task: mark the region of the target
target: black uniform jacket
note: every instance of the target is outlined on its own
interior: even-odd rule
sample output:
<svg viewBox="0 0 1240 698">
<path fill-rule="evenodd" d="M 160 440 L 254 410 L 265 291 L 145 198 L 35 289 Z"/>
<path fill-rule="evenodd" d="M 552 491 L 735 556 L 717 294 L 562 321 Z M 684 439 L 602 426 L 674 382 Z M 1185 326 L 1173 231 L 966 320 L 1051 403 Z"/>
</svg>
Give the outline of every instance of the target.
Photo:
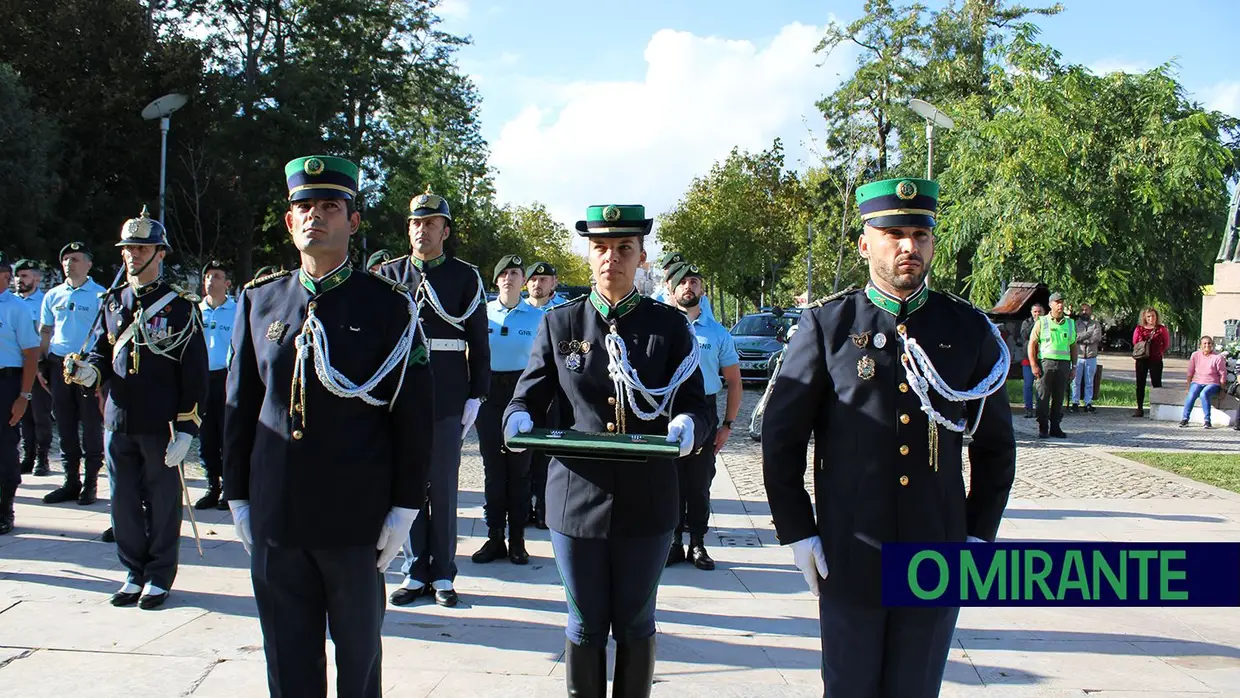
<svg viewBox="0 0 1240 698">
<path fill-rule="evenodd" d="M 128 284 L 104 296 L 101 320 L 94 327 L 91 353 L 85 359 L 100 371 L 100 383 L 107 396 L 103 423 L 108 430 L 133 435 L 172 435 L 168 424 L 175 423 L 175 431 L 197 436 L 207 395 L 209 362 L 195 298 L 160 279 L 136 290 Z M 134 357 L 134 345 L 127 330 L 138 314 L 161 303 L 170 293 L 173 297 L 146 320 L 146 333 L 152 342 L 165 350 L 186 327 L 193 325 L 192 335 L 167 356 L 158 355 L 148 346 L 141 346 Z"/>
<path fill-rule="evenodd" d="M 379 274 L 399 282 L 415 293 L 424 276 L 435 291 L 446 312 L 455 317 L 461 316 L 478 293 L 484 293 L 475 311 L 462 322 L 463 329 L 458 329 L 441 318 L 426 300 L 422 303 L 421 316 L 426 337 L 437 339 L 466 340 L 468 351 L 431 351 L 434 378 L 436 419 L 462 414 L 464 402 L 469 398 L 483 398 L 489 394 L 490 358 L 485 290 L 479 288 L 479 277 L 475 267 L 456 258 L 445 255 L 426 263 L 407 256 L 389 261 L 380 267 Z"/>
<path fill-rule="evenodd" d="M 885 542 L 963 542 L 968 534 L 989 541 L 995 537 L 1015 476 L 1015 446 L 1010 409 L 1003 389 L 986 401 L 981 422 L 969 447 L 971 474 L 967 496 L 962 471 L 962 434 L 939 427 L 938 471 L 930 463 L 928 421 L 901 362 L 902 345 L 897 336 L 897 326 L 906 325 L 908 336 L 918 341 L 948 385 L 959 391 L 974 387 L 990 372 L 999 356 L 999 346 L 984 315 L 965 301 L 925 289 L 924 305 L 895 301 L 892 312 L 881 308 L 862 291 L 847 292 L 802 313 L 766 407 L 762 435 L 765 485 L 779 541 L 786 544 L 820 534 L 829 571 L 822 593 L 872 606 L 881 603 L 881 560 L 878 546 Z M 932 392 L 932 405 L 954 423 L 967 413 L 971 425 L 979 402 L 951 402 Z M 813 467 L 817 520 L 804 484 L 807 444 L 811 433 L 815 440 Z"/>
<path fill-rule="evenodd" d="M 552 308 L 542 320 L 529 361 L 505 414 L 505 423 L 514 411 L 527 411 L 537 427 L 547 427 L 548 408 L 556 397 L 564 407 L 561 428 L 587 432 L 618 432 L 615 387 L 607 372 L 608 358 L 605 343 L 610 324 L 592 302 L 593 294 Z M 673 530 L 677 524 L 679 501 L 676 465 L 673 459 L 652 459 L 642 464 L 563 457 L 550 460 L 547 479 L 546 518 L 549 528 L 569 536 L 583 538 L 632 537 L 655 535 Z M 691 351 L 692 338 L 685 315 L 678 310 L 633 293 L 613 309 L 617 330 L 627 345 L 629 361 L 646 387 L 666 387 L 679 364 Z M 706 437 L 707 407 L 700 371 L 695 371 L 674 395 L 671 415 L 687 414 L 695 421 L 694 448 L 702 446 Z M 626 407 L 625 432 L 666 436 L 669 419 L 665 415 L 646 422 Z M 589 342 L 589 350 L 578 355 L 579 367 L 570 369 L 569 353 L 561 350 L 574 340 Z"/>
<path fill-rule="evenodd" d="M 409 321 L 408 294 L 403 286 L 346 266 L 316 284 L 293 271 L 254 280 L 238 296 L 226 393 L 224 458 L 226 498 L 250 501 L 252 532 L 255 539 L 292 547 L 324 548 L 374 544 L 390 507 L 423 509 L 431 442 L 433 390 L 423 343 L 414 343 L 395 405 L 379 406 L 329 393 L 315 373 L 313 354 L 307 359 L 304 386 L 304 418 L 290 416 L 296 340 L 312 303 L 326 333 L 331 365 L 356 385 L 370 379 L 395 347 Z M 401 375 L 397 366 L 371 395 L 389 403 Z"/>
</svg>

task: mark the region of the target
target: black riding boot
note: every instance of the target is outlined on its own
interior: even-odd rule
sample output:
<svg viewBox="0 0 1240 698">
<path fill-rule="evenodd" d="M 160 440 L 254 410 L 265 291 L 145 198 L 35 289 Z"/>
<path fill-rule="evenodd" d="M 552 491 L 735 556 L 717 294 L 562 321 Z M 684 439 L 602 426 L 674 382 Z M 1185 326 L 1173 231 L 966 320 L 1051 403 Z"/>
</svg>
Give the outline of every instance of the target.
<svg viewBox="0 0 1240 698">
<path fill-rule="evenodd" d="M 592 648 L 581 647 L 566 639 L 566 649 L 565 656 L 567 695 L 571 698 L 606 698 L 607 679 L 606 674 L 606 647 Z"/>
<path fill-rule="evenodd" d="M 623 644 L 617 644 L 617 650 L 612 694 L 613 698 L 649 698 L 653 682 L 655 659 L 655 635 L 645 639 Z"/>
</svg>

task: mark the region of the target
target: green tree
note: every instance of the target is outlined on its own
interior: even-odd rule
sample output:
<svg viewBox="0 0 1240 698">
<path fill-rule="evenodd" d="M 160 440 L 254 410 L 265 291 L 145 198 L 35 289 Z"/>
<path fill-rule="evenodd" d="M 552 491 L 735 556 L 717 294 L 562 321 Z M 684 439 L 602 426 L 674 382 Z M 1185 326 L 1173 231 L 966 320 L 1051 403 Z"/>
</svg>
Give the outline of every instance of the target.
<svg viewBox="0 0 1240 698">
<path fill-rule="evenodd" d="M 1079 65 L 1060 66 L 1057 54 L 1021 35 L 1009 55 L 1011 70 L 994 69 L 991 82 L 996 107 L 993 119 L 977 113 L 957 121 L 957 132 L 942 179 L 945 196 L 934 275 L 953 274 L 954 255 L 964 249 L 974 249 L 969 295 L 982 306 L 993 302 L 1007 280 L 1039 280 L 1077 299 L 1088 299 L 1113 312 L 1124 313 L 1149 303 L 1163 306 L 1171 320 L 1190 325 L 1199 310 L 1201 286 L 1209 281 L 1210 258 L 1217 245 L 1227 201 L 1226 179 L 1235 173 L 1237 120 L 1191 103 L 1165 66 L 1140 75 L 1117 73 L 1098 77 Z M 1226 136 L 1234 140 L 1231 149 L 1221 141 Z"/>
<path fill-rule="evenodd" d="M 0 214 L 0 229 L 5 230 L 5 246 L 11 253 L 21 249 L 22 255 L 40 259 L 54 259 L 56 243 L 40 235 L 41 226 L 53 203 L 58 182 L 54 172 L 55 126 L 47 116 L 33 106 L 29 91 L 24 88 L 11 66 L 0 62 L 0 122 L 5 125 L 0 131 L 0 190 L 8 195 L 9 203 Z"/>
<path fill-rule="evenodd" d="M 800 182 L 794 173 L 785 170 L 782 144 L 777 139 L 770 149 L 757 153 L 743 152 L 735 148 L 723 162 L 717 162 L 708 174 L 693 181 L 685 195 L 671 211 L 660 216 L 659 236 L 664 248 L 679 250 L 704 270 L 712 286 L 757 304 L 777 297 L 781 277 L 792 272 L 789 265 L 797 253 L 799 240 L 804 238 L 805 195 Z M 804 274 L 797 277 L 803 290 Z"/>
</svg>

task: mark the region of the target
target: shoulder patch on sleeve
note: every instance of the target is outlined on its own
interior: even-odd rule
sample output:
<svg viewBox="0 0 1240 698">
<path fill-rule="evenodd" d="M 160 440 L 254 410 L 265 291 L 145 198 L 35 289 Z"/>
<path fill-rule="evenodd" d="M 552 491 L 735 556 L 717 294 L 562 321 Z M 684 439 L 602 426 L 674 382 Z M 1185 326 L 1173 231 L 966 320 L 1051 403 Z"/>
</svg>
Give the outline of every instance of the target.
<svg viewBox="0 0 1240 698">
<path fill-rule="evenodd" d="M 243 288 L 246 289 L 254 288 L 268 283 L 275 280 L 289 276 L 292 272 L 285 270 L 281 270 L 252 280 L 246 284 Z"/>
</svg>

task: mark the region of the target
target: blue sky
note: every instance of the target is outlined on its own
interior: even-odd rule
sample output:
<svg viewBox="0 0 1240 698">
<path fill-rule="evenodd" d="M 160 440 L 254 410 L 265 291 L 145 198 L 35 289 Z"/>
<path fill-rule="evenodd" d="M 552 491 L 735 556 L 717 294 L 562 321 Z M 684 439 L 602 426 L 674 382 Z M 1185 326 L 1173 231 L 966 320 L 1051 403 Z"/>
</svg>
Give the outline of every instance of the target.
<svg viewBox="0 0 1240 698">
<path fill-rule="evenodd" d="M 446 0 L 441 9 L 447 30 L 473 37 L 474 44 L 461 50 L 458 63 L 476 80 L 482 97 L 483 134 L 491 145 L 500 201 L 542 201 L 563 221 L 571 224 L 589 204 L 606 201 L 644 202 L 650 216 L 671 209 L 693 176 L 703 173 L 735 145 L 754 150 L 766 147 L 777 135 L 785 141 L 791 166 L 801 168 L 815 159 L 806 138 L 819 121 L 812 103 L 850 73 L 856 57 L 841 51 L 826 60 L 811 50 L 832 17 L 846 23 L 860 16 L 863 0 L 823 2 L 771 0 L 756 3 L 731 0 L 589 2 L 558 0 Z M 1234 0 L 1137 1 L 1067 0 L 1063 14 L 1039 20 L 1043 41 L 1060 50 L 1065 61 L 1084 64 L 1098 71 L 1144 70 L 1174 59 L 1180 80 L 1192 97 L 1206 105 L 1240 117 L 1240 44 L 1234 36 L 1237 5 Z"/>
</svg>

